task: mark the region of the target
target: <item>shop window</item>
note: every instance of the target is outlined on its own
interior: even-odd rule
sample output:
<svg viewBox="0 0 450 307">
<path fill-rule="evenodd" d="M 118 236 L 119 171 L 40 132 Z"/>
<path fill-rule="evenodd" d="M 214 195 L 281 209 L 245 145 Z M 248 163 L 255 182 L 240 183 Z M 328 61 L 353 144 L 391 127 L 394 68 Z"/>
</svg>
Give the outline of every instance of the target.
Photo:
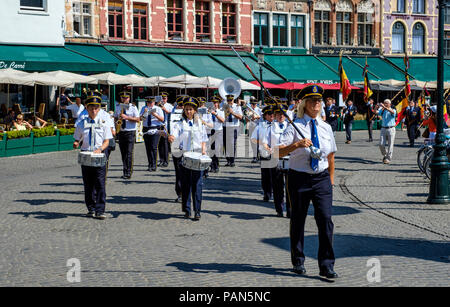
<svg viewBox="0 0 450 307">
<path fill-rule="evenodd" d="M 108 21 L 109 31 L 108 33 L 110 38 L 117 39 L 124 39 L 123 5 L 123 1 L 115 0 L 108 0 Z"/>
<path fill-rule="evenodd" d="M 305 33 L 304 27 L 305 17 L 303 16 L 296 15 L 292 15 L 291 18 L 291 47 L 305 48 L 305 41 L 304 37 Z"/>
<path fill-rule="evenodd" d="M 264 13 L 254 13 L 254 45 L 257 46 L 268 46 L 269 44 L 268 31 L 268 14 Z"/>
<path fill-rule="evenodd" d="M 275 14 L 273 14 L 273 23 L 272 27 L 273 37 L 273 46 L 287 46 L 287 22 L 286 24 L 287 15 Z"/>
<path fill-rule="evenodd" d="M 396 22 L 393 27 L 392 36 L 392 53 L 405 53 L 405 29 L 402 23 L 400 22 Z"/>
<path fill-rule="evenodd" d="M 73 2 L 72 6 L 73 12 L 73 26 L 74 36 L 92 36 L 92 17 L 91 4 L 89 3 Z"/>
<path fill-rule="evenodd" d="M 182 40 L 183 32 L 184 34 L 183 27 L 183 4 L 182 0 L 167 0 L 167 19 L 168 23 L 167 24 L 168 28 L 167 30 L 168 34 L 168 38 L 172 40 Z"/>
<path fill-rule="evenodd" d="M 197 41 L 204 42 L 210 42 L 210 38 L 211 34 L 210 29 L 210 2 L 202 1 L 195 1 L 195 11 L 196 33 L 196 37 Z"/>
<path fill-rule="evenodd" d="M 227 43 L 236 43 L 236 6 L 235 4 L 227 3 L 222 3 L 222 38 L 223 42 Z"/>
<path fill-rule="evenodd" d="M 133 6 L 133 25 L 134 39 L 139 40 L 147 40 L 148 38 L 148 34 L 147 36 L 148 31 L 147 20 L 148 22 L 147 4 L 134 3 Z"/>
<path fill-rule="evenodd" d="M 413 27 L 413 31 L 412 50 L 413 54 L 424 54 L 425 52 L 425 35 L 424 26 L 420 23 L 415 23 Z"/>
</svg>

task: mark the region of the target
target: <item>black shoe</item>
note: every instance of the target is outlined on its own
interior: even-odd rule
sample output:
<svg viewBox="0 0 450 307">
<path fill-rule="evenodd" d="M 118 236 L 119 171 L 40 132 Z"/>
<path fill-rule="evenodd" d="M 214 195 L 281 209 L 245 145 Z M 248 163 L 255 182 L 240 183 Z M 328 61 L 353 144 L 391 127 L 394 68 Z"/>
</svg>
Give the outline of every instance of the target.
<svg viewBox="0 0 450 307">
<path fill-rule="evenodd" d="M 96 219 L 104 220 L 106 219 L 106 215 L 103 213 L 96 213 L 95 216 Z"/>
<path fill-rule="evenodd" d="M 161 166 L 162 162 L 160 160 L 157 164 L 157 166 Z"/>
<path fill-rule="evenodd" d="M 168 163 L 166 162 L 163 163 L 159 166 L 164 167 L 168 167 Z"/>
<path fill-rule="evenodd" d="M 86 217 L 94 218 L 95 216 L 95 212 L 93 211 L 89 211 L 86 215 Z"/>
<path fill-rule="evenodd" d="M 264 197 L 263 201 L 265 202 L 269 202 L 270 200 L 270 198 L 268 197 Z"/>
<path fill-rule="evenodd" d="M 328 268 L 321 268 L 320 271 L 319 275 L 324 277 L 332 279 L 333 278 L 338 278 L 338 274 L 337 273 L 332 270 L 334 269 Z"/>
<path fill-rule="evenodd" d="M 181 202 L 181 197 L 177 197 L 175 200 L 175 202 Z"/>
<path fill-rule="evenodd" d="M 184 218 L 189 219 L 191 218 L 191 216 L 189 212 L 185 212 Z"/>
<path fill-rule="evenodd" d="M 294 272 L 300 275 L 302 275 L 306 274 L 306 270 L 304 266 L 305 265 L 296 265 L 298 266 L 294 266 L 293 269 Z"/>
<path fill-rule="evenodd" d="M 132 177 L 129 175 L 124 175 L 120 178 L 125 179 L 129 179 Z"/>
<path fill-rule="evenodd" d="M 228 167 L 232 164 L 229 162 L 228 162 L 223 166 Z"/>
<path fill-rule="evenodd" d="M 279 212 L 277 212 L 277 217 L 283 217 L 283 213 Z"/>
<path fill-rule="evenodd" d="M 253 158 L 251 162 L 252 163 L 257 163 L 258 161 L 258 159 L 257 158 Z"/>
<path fill-rule="evenodd" d="M 195 220 L 196 221 L 200 220 L 201 216 L 200 217 L 200 213 L 195 213 L 194 221 Z"/>
<path fill-rule="evenodd" d="M 230 163 L 230 167 L 235 167 L 235 163 Z"/>
<path fill-rule="evenodd" d="M 151 172 L 153 170 L 151 169 L 153 168 L 149 167 L 148 166 L 147 171 Z"/>
</svg>

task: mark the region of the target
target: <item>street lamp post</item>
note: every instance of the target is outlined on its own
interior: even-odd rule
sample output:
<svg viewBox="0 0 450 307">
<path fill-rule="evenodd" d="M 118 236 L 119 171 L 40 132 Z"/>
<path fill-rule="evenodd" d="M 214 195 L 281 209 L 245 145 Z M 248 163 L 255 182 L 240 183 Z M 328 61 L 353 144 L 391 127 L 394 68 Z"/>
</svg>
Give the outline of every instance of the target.
<svg viewBox="0 0 450 307">
<path fill-rule="evenodd" d="M 262 47 L 260 47 L 258 53 L 256 54 L 258 59 L 259 68 L 260 72 L 260 79 L 262 83 L 263 81 L 263 72 L 264 58 L 265 54 Z M 261 95 L 260 93 L 261 99 L 261 104 L 264 104 L 264 91 L 262 87 L 261 89 Z"/>
<path fill-rule="evenodd" d="M 444 16 L 445 0 L 438 0 L 439 13 L 438 14 L 438 37 L 437 78 L 437 102 L 436 135 L 435 139 L 434 152 L 430 166 L 431 170 L 431 179 L 428 200 L 427 198 L 427 203 L 434 204 L 443 204 L 450 203 L 448 175 L 449 165 L 446 153 L 445 136 L 443 132 L 443 107 L 444 103 L 443 90 L 444 64 Z"/>
</svg>

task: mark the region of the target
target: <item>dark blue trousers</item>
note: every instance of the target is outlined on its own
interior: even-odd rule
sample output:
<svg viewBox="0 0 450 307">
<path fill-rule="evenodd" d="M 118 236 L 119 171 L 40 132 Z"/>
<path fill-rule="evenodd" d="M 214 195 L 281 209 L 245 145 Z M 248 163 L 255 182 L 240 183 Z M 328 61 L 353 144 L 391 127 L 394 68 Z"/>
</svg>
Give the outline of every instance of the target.
<svg viewBox="0 0 450 307">
<path fill-rule="evenodd" d="M 284 176 L 281 170 L 277 167 L 270 169 L 271 180 L 273 192 L 275 209 L 277 213 L 283 213 L 284 190 L 285 183 L 284 180 Z"/>
<path fill-rule="evenodd" d="M 146 134 L 143 135 L 145 145 L 148 162 L 148 167 L 151 168 L 156 168 L 157 154 L 158 148 L 158 144 L 160 141 L 160 135 L 157 133 L 152 135 Z"/>
<path fill-rule="evenodd" d="M 192 197 L 193 207 L 195 213 L 200 213 L 201 209 L 202 195 L 203 179 L 203 172 L 199 171 L 191 170 L 181 166 L 181 177 L 182 199 L 182 206 L 184 212 L 191 213 L 191 195 Z"/>
<path fill-rule="evenodd" d="M 261 185 L 263 190 L 263 194 L 265 199 L 271 199 L 273 190 L 272 183 L 271 168 L 261 168 Z"/>
<path fill-rule="evenodd" d="M 407 132 L 410 144 L 410 146 L 414 146 L 415 140 L 415 134 L 418 126 L 416 123 L 407 126 Z"/>
<path fill-rule="evenodd" d="M 102 167 L 95 167 L 81 166 L 84 186 L 85 194 L 85 203 L 88 211 L 93 212 L 95 211 L 97 214 L 101 214 L 105 212 L 106 198 L 105 182 L 106 176 L 106 166 Z"/>
<path fill-rule="evenodd" d="M 161 137 L 159 140 L 158 148 L 159 154 L 159 161 L 162 163 L 168 163 L 168 157 L 169 149 L 168 142 L 168 138 L 164 137 Z"/>
<path fill-rule="evenodd" d="M 178 158 L 172 155 L 172 159 L 174 164 L 175 172 L 175 190 L 178 197 L 181 197 L 182 195 L 182 183 L 181 178 L 182 180 L 181 169 L 181 162 L 182 158 L 180 157 Z"/>
<path fill-rule="evenodd" d="M 352 127 L 353 121 L 354 120 L 350 121 L 345 124 L 346 138 L 347 141 L 351 141 Z"/>
<path fill-rule="evenodd" d="M 312 175 L 295 171 L 290 169 L 288 175 L 288 182 L 289 200 L 291 208 L 290 242 L 291 244 L 291 261 L 294 266 L 304 264 L 305 259 L 304 250 L 304 232 L 305 222 L 310 202 L 312 201 L 314 208 L 314 215 L 318 229 L 319 238 L 318 263 L 320 268 L 325 267 L 334 268 L 335 257 L 332 245 L 333 231 L 334 226 L 332 220 L 332 187 L 330 177 L 327 170 L 321 173 Z"/>
<path fill-rule="evenodd" d="M 122 159 L 123 167 L 123 175 L 126 176 L 131 176 L 133 168 L 133 152 L 135 140 L 135 131 L 120 131 L 118 135 L 119 137 L 119 145 Z"/>
</svg>

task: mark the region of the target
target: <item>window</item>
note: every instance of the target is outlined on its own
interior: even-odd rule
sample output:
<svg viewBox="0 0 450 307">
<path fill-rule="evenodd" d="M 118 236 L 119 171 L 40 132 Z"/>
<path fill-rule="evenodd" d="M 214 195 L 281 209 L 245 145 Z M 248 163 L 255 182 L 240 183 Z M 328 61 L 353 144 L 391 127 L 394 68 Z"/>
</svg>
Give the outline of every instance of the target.
<svg viewBox="0 0 450 307">
<path fill-rule="evenodd" d="M 133 5 L 133 21 L 134 39 L 139 40 L 147 40 L 147 19 L 148 21 L 147 14 L 147 4 L 143 4 L 135 3 Z"/>
<path fill-rule="evenodd" d="M 45 10 L 45 1 L 43 0 L 20 0 L 20 9 L 23 10 L 34 10 L 41 11 Z"/>
<path fill-rule="evenodd" d="M 268 14 L 262 13 L 255 13 L 254 16 L 254 45 L 257 46 L 267 46 L 269 45 L 268 34 Z"/>
<path fill-rule="evenodd" d="M 400 22 L 396 22 L 393 27 L 392 36 L 392 53 L 405 53 L 405 29 L 402 23 Z"/>
<path fill-rule="evenodd" d="M 330 42 L 330 11 L 314 11 L 314 32 L 315 44 L 322 45 L 328 45 Z"/>
<path fill-rule="evenodd" d="M 222 36 L 223 42 L 236 42 L 236 8 L 235 4 L 227 3 L 222 3 Z"/>
<path fill-rule="evenodd" d="M 368 13 L 358 13 L 358 22 L 357 26 L 358 34 L 358 46 L 372 46 L 373 28 L 373 21 L 372 14 Z"/>
<path fill-rule="evenodd" d="M 304 27 L 304 16 L 300 16 L 292 15 L 291 18 L 291 47 L 305 47 L 304 38 L 304 32 L 305 34 Z"/>
<path fill-rule="evenodd" d="M 273 14 L 273 25 L 272 29 L 273 33 L 273 46 L 287 46 L 287 22 L 286 24 L 287 15 Z"/>
<path fill-rule="evenodd" d="M 87 3 L 73 2 L 72 6 L 73 12 L 73 26 L 74 36 L 92 36 L 92 25 L 91 27 L 92 19 L 91 4 Z"/>
<path fill-rule="evenodd" d="M 337 12 L 336 15 L 336 35 L 337 45 L 350 45 L 351 43 L 351 32 L 352 22 L 351 13 L 349 12 Z"/>
<path fill-rule="evenodd" d="M 397 0 L 397 12 L 401 13 L 405 13 L 405 0 Z"/>
<path fill-rule="evenodd" d="M 123 19 L 123 1 L 115 0 L 109 0 L 108 3 L 108 17 L 109 33 L 109 37 L 111 38 L 120 39 L 124 38 Z"/>
<path fill-rule="evenodd" d="M 413 13 L 420 14 L 424 14 L 425 12 L 425 0 L 413 0 Z"/>
<path fill-rule="evenodd" d="M 412 53 L 415 54 L 424 54 L 425 52 L 424 41 L 425 43 L 425 35 L 424 26 L 420 23 L 416 23 L 413 27 Z"/>
<path fill-rule="evenodd" d="M 450 57 L 450 33 L 449 31 L 445 31 L 447 32 L 444 32 L 444 56 L 446 57 Z"/>
<path fill-rule="evenodd" d="M 183 30 L 183 7 L 182 0 L 167 0 L 167 9 L 168 31 L 168 35 L 169 39 L 176 40 L 182 40 Z"/>
<path fill-rule="evenodd" d="M 195 7 L 196 37 L 198 41 L 209 42 L 211 33 L 210 32 L 210 3 L 205 1 L 195 1 Z"/>
</svg>

